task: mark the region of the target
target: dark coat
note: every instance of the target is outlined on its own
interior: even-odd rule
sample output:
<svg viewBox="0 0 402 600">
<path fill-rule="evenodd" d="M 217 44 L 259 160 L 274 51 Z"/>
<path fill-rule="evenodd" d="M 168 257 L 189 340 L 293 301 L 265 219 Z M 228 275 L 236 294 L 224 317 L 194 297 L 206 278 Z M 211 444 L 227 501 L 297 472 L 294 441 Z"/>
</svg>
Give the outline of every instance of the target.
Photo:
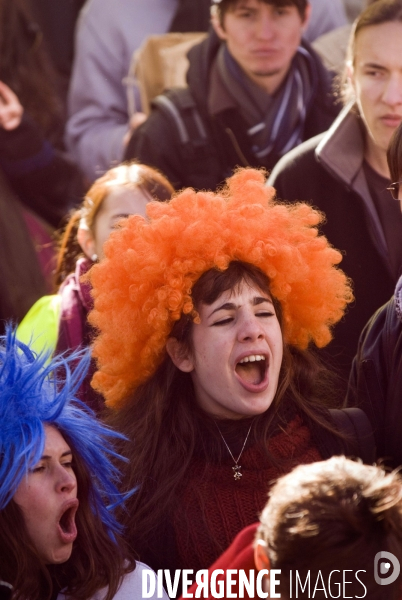
<svg viewBox="0 0 402 600">
<path fill-rule="evenodd" d="M 333 246 L 342 252 L 343 258 L 340 266 L 352 280 L 355 300 L 349 307 L 344 317 L 334 328 L 334 339 L 323 352 L 325 358 L 329 358 L 331 367 L 338 369 L 346 382 L 357 347 L 359 336 L 368 319 L 393 294 L 396 278 L 392 275 L 383 233 L 371 199 L 361 166 L 363 158 L 363 137 L 356 123 L 357 119 L 354 115 L 339 116 L 339 127 L 335 123 L 330 132 L 310 140 L 287 154 L 278 164 L 269 178 L 269 183 L 277 189 L 277 198 L 292 202 L 306 201 L 325 213 L 326 219 L 321 229 Z"/>
<path fill-rule="evenodd" d="M 46 140 L 42 131 L 32 118 L 25 113 L 19 126 L 12 130 L 6 130 L 0 127 L 0 167 L 6 176 L 12 189 L 26 206 L 54 227 L 59 227 L 62 221 L 68 214 L 70 210 L 81 203 L 84 189 L 80 172 L 74 163 L 69 159 L 65 153 L 55 148 Z"/>
<path fill-rule="evenodd" d="M 0 167 L 0 242 L 1 246 L 0 261 L 0 335 L 5 334 L 5 322 L 11 320 L 19 322 L 35 302 L 42 296 L 46 294 L 46 286 L 44 278 L 39 262 L 34 242 L 30 235 L 19 199 L 13 191 L 6 176 Z"/>
<path fill-rule="evenodd" d="M 273 167 L 279 157 L 273 157 L 272 164 L 267 165 L 261 164 L 252 152 L 246 124 L 239 112 L 235 109 L 228 109 L 213 117 L 209 115 L 207 105 L 210 71 L 221 43 L 215 33 L 211 32 L 206 40 L 192 48 L 189 53 L 190 66 L 187 77 L 189 90 L 197 108 L 207 135 L 206 143 L 198 144 L 196 148 L 189 144 L 183 144 L 180 140 L 176 122 L 159 105 L 155 105 L 147 121 L 135 131 L 127 147 L 125 159 L 135 158 L 144 163 L 157 168 L 169 179 L 176 189 L 189 186 L 199 189 L 214 189 L 227 177 L 231 175 L 236 166 Z M 304 141 L 327 129 L 333 121 L 339 111 L 331 95 L 332 79 L 313 50 L 309 48 L 316 61 L 318 76 L 318 89 L 308 108 L 303 137 Z M 186 103 L 187 91 L 177 91 L 178 103 L 182 97 Z M 192 135 L 190 122 L 189 134 Z"/>
<path fill-rule="evenodd" d="M 388 463 L 395 468 L 402 465 L 402 436 L 401 432 L 402 414 L 402 333 L 401 307 L 402 277 L 397 284 L 395 296 L 377 311 L 368 322 L 360 338 L 357 354 L 354 360 L 349 382 L 347 401 L 349 406 L 359 406 L 365 411 L 371 422 L 376 440 L 378 458 L 384 459 Z"/>
</svg>

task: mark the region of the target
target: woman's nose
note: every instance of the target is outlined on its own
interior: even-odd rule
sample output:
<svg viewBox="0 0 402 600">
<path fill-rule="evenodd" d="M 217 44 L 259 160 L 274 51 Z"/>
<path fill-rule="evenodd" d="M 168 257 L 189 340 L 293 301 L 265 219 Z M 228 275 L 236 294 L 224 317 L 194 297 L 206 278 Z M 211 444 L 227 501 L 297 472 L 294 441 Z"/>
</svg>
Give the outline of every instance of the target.
<svg viewBox="0 0 402 600">
<path fill-rule="evenodd" d="M 254 315 L 247 315 L 239 320 L 239 326 L 238 337 L 240 341 L 252 341 L 264 338 L 264 331 L 261 323 L 259 319 Z"/>
<path fill-rule="evenodd" d="M 63 466 L 61 471 L 58 475 L 57 487 L 58 491 L 70 493 L 77 487 L 77 483 L 76 476 L 72 470 L 66 470 Z"/>
</svg>

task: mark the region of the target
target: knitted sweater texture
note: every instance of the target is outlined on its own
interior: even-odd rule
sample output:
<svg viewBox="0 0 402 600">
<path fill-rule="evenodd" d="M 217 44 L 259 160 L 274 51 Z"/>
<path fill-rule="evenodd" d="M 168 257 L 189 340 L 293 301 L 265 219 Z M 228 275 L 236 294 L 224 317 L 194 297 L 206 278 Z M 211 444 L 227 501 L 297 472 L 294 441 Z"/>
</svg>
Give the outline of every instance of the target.
<svg viewBox="0 0 402 600">
<path fill-rule="evenodd" d="M 179 496 L 173 519 L 178 557 L 178 568 L 204 569 L 210 566 L 231 543 L 240 530 L 258 520 L 259 515 L 267 501 L 268 492 L 275 479 L 291 470 L 294 466 L 318 461 L 322 458 L 311 437 L 310 430 L 303 423 L 301 417 L 295 416 L 285 428 L 271 438 L 268 448 L 270 456 L 257 444 L 246 446 L 239 462 L 243 476 L 239 481 L 233 478 L 233 461 L 229 454 L 227 459 L 218 463 L 205 463 L 205 457 L 194 457 L 187 479 Z M 233 453 L 236 458 L 239 454 Z"/>
</svg>

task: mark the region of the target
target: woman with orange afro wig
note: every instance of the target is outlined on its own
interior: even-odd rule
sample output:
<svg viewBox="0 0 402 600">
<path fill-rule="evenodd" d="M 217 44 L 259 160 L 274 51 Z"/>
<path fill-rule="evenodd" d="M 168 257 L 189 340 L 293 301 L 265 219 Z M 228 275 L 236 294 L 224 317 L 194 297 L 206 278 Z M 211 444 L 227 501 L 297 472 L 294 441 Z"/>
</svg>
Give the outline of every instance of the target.
<svg viewBox="0 0 402 600">
<path fill-rule="evenodd" d="M 122 517 L 129 541 L 139 557 L 156 569 L 207 569 L 242 528 L 256 520 L 265 503 L 271 481 L 297 464 L 309 463 L 342 451 L 342 441 L 328 411 L 328 374 L 308 349 L 310 341 L 321 347 L 331 341 L 330 327 L 340 319 L 352 295 L 346 276 L 336 267 L 342 257 L 316 229 L 323 216 L 305 204 L 290 206 L 273 202 L 274 190 L 265 186 L 264 174 L 254 169 L 239 170 L 219 193 L 198 192 L 188 188 L 166 203 L 151 202 L 147 208 L 147 219 L 132 215 L 105 245 L 105 260 L 91 270 L 95 307 L 89 318 L 99 332 L 93 350 L 99 366 L 92 383 L 111 409 L 110 422 L 128 437 L 119 450 L 130 459 L 125 468 L 125 489 L 139 486 Z"/>
</svg>

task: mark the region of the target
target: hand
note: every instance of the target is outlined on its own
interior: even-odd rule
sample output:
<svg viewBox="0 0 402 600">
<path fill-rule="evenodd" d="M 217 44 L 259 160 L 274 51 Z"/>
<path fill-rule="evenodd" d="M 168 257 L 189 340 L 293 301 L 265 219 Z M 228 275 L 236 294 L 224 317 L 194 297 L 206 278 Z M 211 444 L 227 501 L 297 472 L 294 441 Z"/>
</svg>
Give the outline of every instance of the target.
<svg viewBox="0 0 402 600">
<path fill-rule="evenodd" d="M 141 112 L 135 112 L 129 121 L 129 128 L 128 132 L 124 135 L 123 142 L 123 143 L 125 147 L 128 143 L 134 131 L 147 119 L 147 115 L 145 113 Z"/>
<path fill-rule="evenodd" d="M 20 103 L 15 93 L 4 83 L 0 80 L 0 127 L 6 130 L 12 130 L 16 128 L 20 125 L 24 109 Z"/>
</svg>

